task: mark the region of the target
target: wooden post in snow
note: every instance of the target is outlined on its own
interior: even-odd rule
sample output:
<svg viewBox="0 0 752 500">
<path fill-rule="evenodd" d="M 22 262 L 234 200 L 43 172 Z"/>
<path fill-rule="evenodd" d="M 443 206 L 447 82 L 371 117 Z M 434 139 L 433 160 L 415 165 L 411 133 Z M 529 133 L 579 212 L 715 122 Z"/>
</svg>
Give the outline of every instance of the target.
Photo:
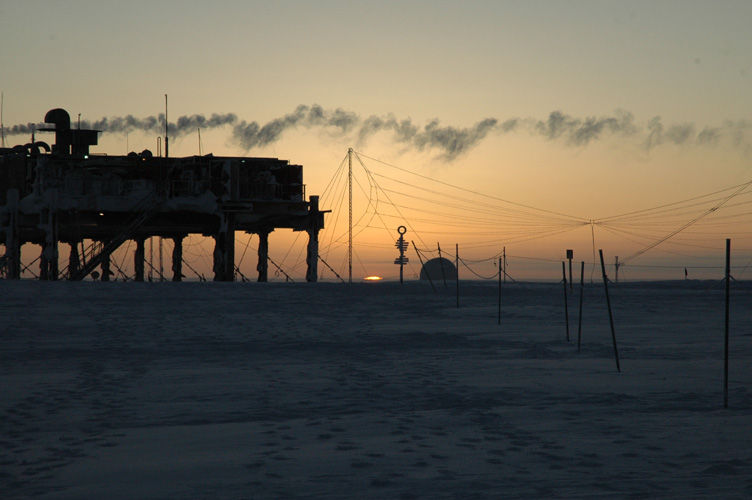
<svg viewBox="0 0 752 500">
<path fill-rule="evenodd" d="M 569 327 L 568 308 L 568 301 L 567 294 L 568 296 L 567 288 L 566 265 L 564 261 L 562 261 L 563 280 L 564 294 L 564 307 L 565 313 L 566 335 L 567 341 L 570 341 Z"/>
<path fill-rule="evenodd" d="M 584 291 L 584 271 L 585 263 L 583 260 L 581 263 L 581 271 L 580 294 L 579 310 L 578 321 L 578 354 L 581 350 L 581 342 L 582 320 L 583 301 Z"/>
<path fill-rule="evenodd" d="M 501 304 L 502 282 L 502 276 L 503 272 L 502 267 L 502 257 L 499 257 L 498 281 L 498 324 L 501 325 Z"/>
<path fill-rule="evenodd" d="M 729 324 L 730 280 L 730 250 L 731 240 L 726 238 L 726 249 L 725 288 L 725 331 L 724 354 L 724 408 L 728 408 L 728 383 L 729 361 Z"/>
<path fill-rule="evenodd" d="M 604 261 L 603 256 L 603 249 L 599 250 L 602 273 L 607 304 L 609 315 L 610 324 L 613 344 L 615 359 L 617 370 L 619 372 L 621 371 L 620 368 L 619 358 L 617 346 L 612 312 L 608 290 L 608 279 L 606 274 Z"/>
</svg>

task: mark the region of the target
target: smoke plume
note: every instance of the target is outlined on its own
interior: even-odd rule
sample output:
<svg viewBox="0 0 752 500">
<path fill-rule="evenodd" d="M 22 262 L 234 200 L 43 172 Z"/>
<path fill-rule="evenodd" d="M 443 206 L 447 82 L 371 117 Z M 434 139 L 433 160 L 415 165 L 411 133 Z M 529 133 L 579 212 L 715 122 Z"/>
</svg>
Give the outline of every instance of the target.
<svg viewBox="0 0 752 500">
<path fill-rule="evenodd" d="M 628 140 L 641 145 L 647 151 L 664 145 L 685 146 L 715 146 L 725 141 L 746 154 L 752 153 L 752 123 L 745 121 L 727 121 L 720 125 L 699 127 L 692 123 L 665 123 L 659 115 L 642 124 L 637 121 L 632 113 L 618 109 L 612 115 L 584 117 L 572 116 L 557 110 L 550 113 L 546 119 L 512 117 L 503 121 L 492 117 L 484 119 L 468 127 L 443 125 L 437 118 L 420 125 L 409 118 L 398 119 L 393 113 L 363 117 L 353 112 L 339 108 L 330 110 L 315 104 L 299 106 L 290 113 L 262 124 L 240 119 L 233 113 L 205 115 L 198 114 L 182 116 L 169 124 L 168 132 L 171 137 L 177 137 L 194 132 L 198 129 L 230 128 L 232 139 L 247 151 L 262 148 L 278 141 L 291 129 L 317 129 L 331 136 L 355 140 L 360 147 L 377 134 L 385 135 L 408 149 L 437 152 L 440 158 L 451 161 L 465 154 L 490 135 L 524 133 L 563 143 L 571 147 L 585 147 L 594 142 L 609 139 Z M 131 116 L 104 118 L 92 122 L 83 120 L 80 127 L 110 133 L 144 132 L 160 135 L 165 131 L 165 114 L 141 118 Z M 34 128 L 39 129 L 42 124 L 27 123 L 5 128 L 4 135 L 30 135 Z"/>
<path fill-rule="evenodd" d="M 42 126 L 42 124 L 35 124 L 30 122 L 26 124 L 18 124 L 8 128 L 4 128 L 4 133 L 6 136 L 19 135 L 29 135 Z"/>
<path fill-rule="evenodd" d="M 536 121 L 531 128 L 536 132 L 550 140 L 563 139 L 573 146 L 584 146 L 592 141 L 600 139 L 605 135 L 620 136 L 632 136 L 638 132 L 638 128 L 634 123 L 634 118 L 632 114 L 618 109 L 613 116 L 599 117 L 575 118 L 558 111 L 551 112 L 547 121 Z"/>
<path fill-rule="evenodd" d="M 247 150 L 268 145 L 280 139 L 284 132 L 289 129 L 298 127 L 309 128 L 323 128 L 332 130 L 336 135 L 346 135 L 361 121 L 356 114 L 339 109 L 332 111 L 327 111 L 317 105 L 309 106 L 301 105 L 296 108 L 294 112 L 271 121 L 262 126 L 255 121 L 248 123 L 244 121 L 234 124 L 233 131 L 233 136 L 236 141 Z"/>
</svg>

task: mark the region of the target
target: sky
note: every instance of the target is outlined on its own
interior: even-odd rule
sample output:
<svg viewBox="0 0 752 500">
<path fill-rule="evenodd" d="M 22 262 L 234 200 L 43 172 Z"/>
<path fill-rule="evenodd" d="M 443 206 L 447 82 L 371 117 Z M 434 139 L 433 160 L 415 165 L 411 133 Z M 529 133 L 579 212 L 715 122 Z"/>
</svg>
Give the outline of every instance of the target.
<svg viewBox="0 0 752 500">
<path fill-rule="evenodd" d="M 28 142 L 27 125 L 41 122 L 48 109 L 62 107 L 85 125 L 104 130 L 94 152 L 117 154 L 156 148 L 162 129 L 148 126 L 150 116 L 159 122 L 168 94 L 171 157 L 197 154 L 271 156 L 303 165 L 307 195 L 327 194 L 350 147 L 356 151 L 355 219 L 357 275 L 396 275 L 394 240 L 401 224 L 429 257 L 454 246 L 481 275 L 491 275 L 502 248 L 520 274 L 556 277 L 557 262 L 573 247 L 576 259 L 595 264 L 595 248 L 603 249 L 610 263 L 615 255 L 630 257 L 621 271 L 625 277 L 683 277 L 686 266 L 698 277 L 706 265 L 715 277 L 726 239 L 731 237 L 741 270 L 752 258 L 752 200 L 746 190 L 733 189 L 752 180 L 752 38 L 749 34 L 752 4 L 745 1 L 428 1 L 273 1 L 3 1 L 0 5 L 0 82 L 6 145 Z M 279 231 L 271 236 L 272 256 L 297 255 L 302 238 Z M 334 269 L 342 270 L 342 231 L 322 235 Z M 340 191 L 330 188 L 328 227 L 341 229 Z M 642 217 L 621 217 L 639 211 Z"/>
</svg>

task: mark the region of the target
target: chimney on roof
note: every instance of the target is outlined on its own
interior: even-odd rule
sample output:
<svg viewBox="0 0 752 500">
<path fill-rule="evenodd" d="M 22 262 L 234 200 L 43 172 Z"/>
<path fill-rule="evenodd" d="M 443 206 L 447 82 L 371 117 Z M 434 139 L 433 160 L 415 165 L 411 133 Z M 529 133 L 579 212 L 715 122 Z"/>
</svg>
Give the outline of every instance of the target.
<svg viewBox="0 0 752 500">
<path fill-rule="evenodd" d="M 55 143 L 52 147 L 52 153 L 64 156 L 75 155 L 89 155 L 89 146 L 98 144 L 98 130 L 71 130 L 70 115 L 64 109 L 56 108 L 48 112 L 45 116 L 45 123 L 55 124 L 55 128 L 41 128 L 40 131 L 56 131 Z"/>
<path fill-rule="evenodd" d="M 71 144 L 70 137 L 70 115 L 63 109 L 57 108 L 47 112 L 44 119 L 45 123 L 55 124 L 55 128 L 40 128 L 39 131 L 55 131 L 55 142 L 52 147 L 52 153 L 66 156 L 70 154 L 70 148 Z"/>
</svg>

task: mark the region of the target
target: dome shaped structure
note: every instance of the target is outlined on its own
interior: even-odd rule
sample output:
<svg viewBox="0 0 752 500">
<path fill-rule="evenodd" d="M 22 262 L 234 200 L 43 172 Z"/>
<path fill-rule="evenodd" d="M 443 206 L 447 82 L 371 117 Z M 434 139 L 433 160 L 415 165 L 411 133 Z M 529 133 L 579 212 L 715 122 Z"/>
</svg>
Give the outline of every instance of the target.
<svg viewBox="0 0 752 500">
<path fill-rule="evenodd" d="M 430 280 L 434 281 L 447 280 L 457 280 L 457 270 L 454 264 L 446 258 L 435 258 L 425 262 L 420 272 L 420 280 Z"/>
</svg>

